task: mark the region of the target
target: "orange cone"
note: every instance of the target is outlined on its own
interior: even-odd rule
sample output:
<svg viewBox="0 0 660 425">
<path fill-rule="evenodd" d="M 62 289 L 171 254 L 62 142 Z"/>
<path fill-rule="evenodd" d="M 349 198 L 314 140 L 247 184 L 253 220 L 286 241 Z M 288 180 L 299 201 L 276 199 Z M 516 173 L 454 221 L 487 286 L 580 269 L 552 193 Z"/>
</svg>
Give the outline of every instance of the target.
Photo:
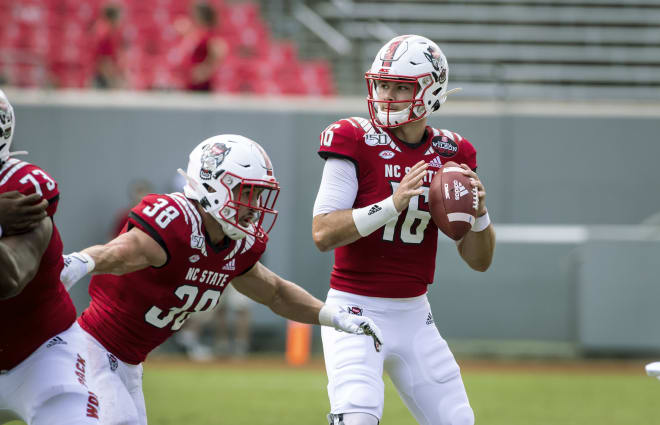
<svg viewBox="0 0 660 425">
<path fill-rule="evenodd" d="M 297 322 L 289 320 L 287 324 L 286 359 L 288 364 L 296 366 L 305 364 L 309 361 L 311 350 L 311 345 L 312 325 Z"/>
</svg>

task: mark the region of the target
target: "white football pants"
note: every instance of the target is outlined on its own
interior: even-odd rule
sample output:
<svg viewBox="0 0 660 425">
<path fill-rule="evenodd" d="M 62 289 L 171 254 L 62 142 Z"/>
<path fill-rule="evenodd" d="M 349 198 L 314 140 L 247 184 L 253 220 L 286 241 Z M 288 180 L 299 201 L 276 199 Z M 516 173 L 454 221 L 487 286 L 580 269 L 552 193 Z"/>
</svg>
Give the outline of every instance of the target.
<svg viewBox="0 0 660 425">
<path fill-rule="evenodd" d="M 383 347 L 380 353 L 375 351 L 372 338 L 340 332 L 330 327 L 321 327 L 325 360 L 328 377 L 328 392 L 332 414 L 361 412 L 370 414 L 380 419 L 383 413 L 384 395 L 383 371 L 387 372 L 404 402 L 420 425 L 473 425 L 474 418 L 460 374 L 460 370 L 446 342 L 440 335 L 434 323 L 426 295 L 412 298 L 398 299 L 367 297 L 330 289 L 326 302 L 330 305 L 337 305 L 371 318 L 380 328 L 383 334 Z"/>
<path fill-rule="evenodd" d="M 0 424 L 10 420 L 19 419 L 30 425 L 99 425 L 100 408 L 96 388 L 92 380 L 84 331 L 75 322 L 71 327 L 45 342 L 27 358 L 14 368 L 0 375 Z"/>
<path fill-rule="evenodd" d="M 83 330 L 87 343 L 91 367 L 89 372 L 97 389 L 100 402 L 103 407 L 100 425 L 147 425 L 147 420 L 146 410 L 142 386 L 143 369 L 141 364 L 135 365 L 123 362 L 107 350 L 92 336 Z"/>
</svg>

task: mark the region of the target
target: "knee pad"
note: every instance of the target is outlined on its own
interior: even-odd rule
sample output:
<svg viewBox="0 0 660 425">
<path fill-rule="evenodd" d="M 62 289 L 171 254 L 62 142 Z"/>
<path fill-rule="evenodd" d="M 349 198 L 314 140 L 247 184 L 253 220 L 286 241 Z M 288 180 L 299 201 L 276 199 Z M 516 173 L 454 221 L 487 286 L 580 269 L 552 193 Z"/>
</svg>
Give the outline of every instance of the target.
<svg viewBox="0 0 660 425">
<path fill-rule="evenodd" d="M 376 417 L 370 414 L 358 412 L 353 413 L 337 414 L 328 414 L 327 418 L 330 425 L 378 425 L 380 421 Z"/>
<path fill-rule="evenodd" d="M 454 409 L 451 413 L 449 419 L 450 419 L 449 424 L 452 425 L 474 425 L 475 420 L 473 410 L 469 405 L 465 404 L 461 404 Z"/>
</svg>

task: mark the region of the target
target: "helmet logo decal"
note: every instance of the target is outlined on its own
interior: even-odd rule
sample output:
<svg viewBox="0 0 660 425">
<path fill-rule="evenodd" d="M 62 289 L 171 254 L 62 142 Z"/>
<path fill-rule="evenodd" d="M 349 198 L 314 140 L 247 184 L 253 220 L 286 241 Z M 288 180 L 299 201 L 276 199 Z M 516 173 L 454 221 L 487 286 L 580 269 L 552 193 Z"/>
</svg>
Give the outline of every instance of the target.
<svg viewBox="0 0 660 425">
<path fill-rule="evenodd" d="M 224 161 L 231 148 L 227 147 L 227 145 L 223 143 L 215 143 L 213 144 L 204 146 L 201 161 L 202 165 L 200 171 L 200 178 L 204 180 L 211 180 L 213 173 Z"/>
<path fill-rule="evenodd" d="M 441 57 L 440 52 L 435 50 L 432 46 L 428 46 L 427 50 L 424 53 L 425 57 L 429 60 L 436 71 L 440 71 L 440 61 Z M 441 80 L 444 81 L 444 77 L 446 73 L 444 69 L 441 75 Z"/>
<path fill-rule="evenodd" d="M 386 50 L 381 58 L 382 62 L 382 67 L 392 67 L 392 60 L 397 60 L 407 49 L 407 44 L 404 45 L 405 48 L 395 57 L 396 52 L 405 39 L 409 38 L 409 36 L 402 36 L 393 40 Z"/>
</svg>

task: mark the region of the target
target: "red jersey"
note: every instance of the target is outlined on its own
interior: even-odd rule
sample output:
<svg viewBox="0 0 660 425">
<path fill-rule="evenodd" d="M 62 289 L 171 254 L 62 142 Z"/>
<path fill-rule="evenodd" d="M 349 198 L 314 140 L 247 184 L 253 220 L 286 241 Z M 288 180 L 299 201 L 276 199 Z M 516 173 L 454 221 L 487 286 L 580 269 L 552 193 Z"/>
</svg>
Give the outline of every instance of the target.
<svg viewBox="0 0 660 425">
<path fill-rule="evenodd" d="M 476 151 L 470 142 L 454 132 L 426 127 L 424 141 L 414 145 L 398 140 L 389 130 L 376 128 L 366 119 L 354 117 L 338 121 L 328 127 L 321 133 L 319 154 L 322 158 L 335 157 L 348 159 L 355 164 L 358 182 L 358 190 L 353 208 L 360 208 L 380 201 L 392 195 L 409 169 L 420 160 L 426 161 L 430 166 L 423 182 L 424 195 L 412 197 L 408 208 L 401 213 L 396 221 L 392 221 L 371 234 L 352 243 L 335 249 L 335 261 L 330 282 L 332 288 L 346 292 L 369 296 L 389 298 L 402 298 L 422 295 L 433 281 L 438 230 L 431 220 L 428 201 L 428 189 L 433 176 L 447 160 L 465 164 L 476 170 Z"/>
<path fill-rule="evenodd" d="M 226 238 L 221 246 L 213 244 L 208 237 L 202 223 L 202 219 L 193 202 L 180 193 L 173 193 L 168 195 L 150 194 L 131 210 L 125 232 L 132 227 L 139 228 L 160 244 L 167 254 L 167 261 L 162 267 L 151 267 L 121 276 L 109 275 L 97 275 L 92 278 L 89 290 L 92 299 L 90 305 L 78 319 L 80 326 L 93 336 L 108 350 L 124 362 L 138 364 L 144 361 L 149 352 L 162 343 L 181 327 L 191 313 L 205 311 L 215 307 L 226 285 L 235 277 L 249 270 L 259 259 L 265 250 L 267 239 L 256 239 L 250 236 L 237 241 Z"/>
<path fill-rule="evenodd" d="M 12 298 L 0 301 L 0 320 L 3 324 L 0 328 L 0 370 L 9 370 L 16 366 L 46 341 L 55 335 L 69 328 L 75 320 L 77 313 L 70 297 L 60 280 L 60 274 L 64 264 L 62 256 L 63 245 L 57 228 L 53 222 L 52 235 L 48 246 L 42 257 L 37 274 L 27 285 L 20 294 Z M 37 192 L 49 201 L 48 214 L 52 219 L 57 209 L 59 197 L 58 185 L 44 170 L 30 163 L 11 158 L 0 169 L 0 192 L 18 191 L 26 195 Z"/>
</svg>

